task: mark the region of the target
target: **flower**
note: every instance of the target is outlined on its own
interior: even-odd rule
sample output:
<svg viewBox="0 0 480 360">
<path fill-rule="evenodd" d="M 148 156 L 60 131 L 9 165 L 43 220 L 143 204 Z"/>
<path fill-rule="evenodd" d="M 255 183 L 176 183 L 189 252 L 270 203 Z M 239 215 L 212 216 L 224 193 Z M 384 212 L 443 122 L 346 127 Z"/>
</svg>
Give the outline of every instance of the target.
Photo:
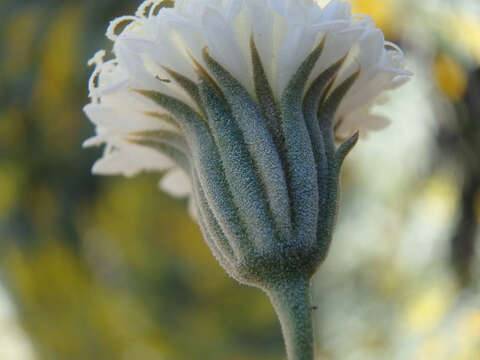
<svg viewBox="0 0 480 360">
<path fill-rule="evenodd" d="M 161 181 L 161 188 L 180 196 L 190 194 L 192 211 L 212 252 L 228 274 L 240 282 L 261 288 L 269 295 L 279 315 L 286 340 L 289 359 L 313 359 L 313 343 L 308 291 L 310 278 L 327 254 L 337 212 L 338 182 L 342 162 L 357 142 L 359 134 L 385 127 L 389 121 L 370 112 L 372 105 L 382 100 L 384 91 L 392 89 L 407 81 L 410 74 L 403 69 L 403 54 L 397 46 L 384 40 L 383 34 L 367 16 L 351 16 L 349 2 L 332 1 L 322 8 L 312 0 L 176 0 L 174 7 L 168 7 L 168 1 L 144 1 L 135 16 L 121 17 L 111 23 L 106 35 L 114 42 L 112 59 L 105 61 L 105 52 L 98 52 L 91 62 L 96 68 L 90 81 L 91 102 L 84 110 L 97 128 L 97 135 L 86 142 L 86 146 L 106 144 L 105 154 L 94 166 L 94 173 L 133 175 L 144 170 L 168 172 Z"/>
<path fill-rule="evenodd" d="M 141 171 L 165 171 L 160 187 L 172 194 L 191 197 L 191 212 L 197 220 L 213 253 L 229 274 L 242 282 L 256 284 L 259 280 L 258 254 L 284 254 L 272 262 L 287 267 L 292 253 L 302 254 L 309 272 L 313 272 L 328 250 L 336 212 L 337 186 L 341 163 L 357 140 L 358 134 L 383 128 L 388 124 L 387 119 L 371 114 L 371 106 L 383 98 L 384 92 L 403 84 L 411 75 L 403 69 L 403 52 L 395 45 L 385 41 L 382 33 L 367 16 L 352 16 L 348 2 L 332 1 L 322 8 L 312 0 L 176 0 L 174 7 L 167 6 L 169 1 L 149 1 L 141 5 L 135 16 L 125 16 L 112 21 L 106 35 L 114 42 L 112 59 L 105 60 L 106 51 L 99 51 L 89 63 L 96 65 L 89 84 L 91 102 L 84 110 L 96 127 L 97 135 L 85 142 L 85 146 L 106 144 L 105 154 L 93 167 L 93 173 L 134 175 Z M 335 140 L 345 142 L 337 148 Z"/>
<path fill-rule="evenodd" d="M 337 85 L 361 67 L 361 73 L 335 115 L 335 137 L 345 139 L 358 130 L 362 134 L 385 127 L 389 120 L 371 113 L 370 109 L 382 96 L 385 90 L 393 89 L 408 80 L 409 74 L 403 68 L 403 52 L 395 45 L 385 41 L 382 32 L 376 28 L 368 16 L 350 14 L 350 3 L 333 0 L 323 8 L 313 1 L 271 0 L 176 0 L 174 8 L 164 8 L 165 1 L 145 1 L 139 8 L 135 16 L 125 16 L 112 21 L 106 35 L 114 42 L 112 59 L 104 62 L 105 51 L 99 51 L 89 63 L 97 66 L 91 77 L 89 89 L 92 102 L 85 107 L 85 112 L 96 126 L 97 135 L 85 142 L 85 146 L 106 144 L 104 156 L 94 165 L 93 173 L 107 175 L 120 174 L 131 176 L 143 171 L 168 171 L 161 183 L 161 188 L 175 195 L 186 195 L 192 193 L 189 179 L 165 154 L 131 141 L 132 134 L 144 131 L 178 131 L 170 121 L 162 121 L 157 117 L 162 111 L 157 105 L 134 93 L 132 89 L 154 90 L 174 96 L 195 107 L 192 100 L 172 82 L 164 66 L 193 80 L 197 78 L 192 61 L 192 57 L 204 65 L 201 52 L 204 47 L 254 95 L 254 84 L 250 56 L 249 39 L 252 33 L 267 76 L 272 86 L 275 98 L 279 98 L 288 81 L 311 50 L 327 35 L 324 51 L 312 74 L 311 79 L 343 57 L 347 57 L 337 76 Z"/>
</svg>

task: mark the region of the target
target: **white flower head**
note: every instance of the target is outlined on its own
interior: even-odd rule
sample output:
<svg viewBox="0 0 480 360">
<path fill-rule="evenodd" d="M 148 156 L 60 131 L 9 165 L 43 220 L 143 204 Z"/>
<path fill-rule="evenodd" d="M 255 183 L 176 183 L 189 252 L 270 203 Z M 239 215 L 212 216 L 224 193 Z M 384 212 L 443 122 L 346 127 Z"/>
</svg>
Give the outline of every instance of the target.
<svg viewBox="0 0 480 360">
<path fill-rule="evenodd" d="M 241 283 L 258 287 L 268 294 L 280 318 L 289 359 L 314 359 L 313 332 L 308 291 L 310 279 L 326 257 L 331 241 L 337 211 L 339 175 L 342 163 L 359 138 L 359 134 L 385 127 L 388 120 L 370 114 L 370 107 L 380 100 L 385 90 L 393 89 L 406 81 L 410 74 L 403 69 L 403 54 L 397 46 L 387 42 L 368 16 L 351 16 L 350 3 L 333 0 L 323 7 L 312 0 L 175 0 L 174 7 L 165 6 L 169 1 L 148 0 L 141 5 L 135 16 L 122 17 L 112 22 L 106 34 L 114 42 L 112 59 L 105 61 L 105 52 L 98 52 L 91 62 L 97 65 L 90 81 L 91 102 L 84 110 L 97 128 L 97 134 L 84 145 L 106 144 L 105 154 L 94 166 L 94 173 L 133 175 L 141 171 L 167 171 L 159 186 L 174 195 L 190 197 L 191 213 L 198 223 L 210 250 L 228 274 Z"/>
<path fill-rule="evenodd" d="M 300 97 L 306 96 L 306 91 L 319 77 L 328 75 L 316 99 L 317 105 L 327 101 L 347 81 L 353 79 L 330 119 L 336 140 L 346 140 L 356 132 L 362 134 L 384 128 L 388 123 L 387 119 L 371 114 L 370 109 L 385 92 L 404 83 L 411 76 L 403 67 L 403 52 L 395 45 L 385 41 L 382 33 L 368 16 L 351 15 L 351 5 L 347 2 L 335 0 L 322 7 L 314 0 L 176 0 L 174 7 L 165 7 L 166 1 L 148 0 L 143 2 L 134 16 L 126 16 L 113 20 L 106 34 L 113 42 L 113 50 L 107 61 L 105 51 L 98 52 L 90 63 L 96 66 L 89 85 L 91 103 L 85 107 L 86 114 L 96 126 L 96 136 L 86 141 L 85 146 L 106 144 L 105 155 L 94 165 L 93 172 L 98 174 L 131 176 L 143 171 L 168 171 L 161 183 L 161 188 L 175 195 L 184 196 L 193 193 L 192 183 L 209 181 L 202 173 L 192 175 L 205 159 L 198 159 L 198 142 L 206 140 L 191 128 L 186 129 L 180 110 L 155 97 L 155 93 L 176 100 L 206 122 L 213 114 L 204 108 L 205 102 L 197 87 L 200 79 L 209 78 L 233 112 L 244 111 L 243 117 L 255 116 L 258 111 L 245 102 L 243 107 L 233 101 L 224 81 L 218 79 L 223 70 L 234 79 L 267 118 L 280 117 L 282 99 L 288 92 L 290 83 L 306 60 L 317 50 L 319 55 L 308 72 L 304 86 L 299 87 Z M 247 146 L 254 164 L 271 164 L 264 176 L 275 174 L 277 163 L 271 161 L 268 145 L 272 142 L 285 144 L 285 133 L 295 128 L 311 130 L 307 122 L 287 125 L 269 121 L 260 125 L 254 118 L 240 119 L 234 114 L 240 136 Z M 284 186 L 285 178 L 279 184 L 263 187 L 268 196 L 277 196 L 275 186 Z M 306 150 L 311 152 L 314 145 L 309 144 Z M 281 209 L 288 205 L 273 204 Z M 214 131 L 209 124 L 205 131 Z"/>
</svg>

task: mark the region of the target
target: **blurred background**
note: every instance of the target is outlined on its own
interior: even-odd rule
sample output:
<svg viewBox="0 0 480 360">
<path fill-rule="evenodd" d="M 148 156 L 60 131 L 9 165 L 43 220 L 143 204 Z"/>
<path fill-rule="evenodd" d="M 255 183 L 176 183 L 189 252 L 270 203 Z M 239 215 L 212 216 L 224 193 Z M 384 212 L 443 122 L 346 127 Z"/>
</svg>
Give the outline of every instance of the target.
<svg viewBox="0 0 480 360">
<path fill-rule="evenodd" d="M 135 12 L 139 0 L 0 0 L 0 360 L 194 360 L 280 360 L 285 356 L 279 326 L 267 298 L 260 291 L 239 286 L 226 276 L 208 251 L 195 224 L 188 218 L 185 202 L 173 199 L 157 190 L 158 174 L 145 174 L 132 179 L 91 177 L 90 168 L 101 149 L 81 150 L 81 143 L 94 132 L 81 109 L 87 102 L 88 59 L 99 49 L 110 47 L 103 34 L 110 19 Z M 415 73 L 415 78 L 375 111 L 387 114 L 394 121 L 388 129 L 365 140 L 347 160 L 342 182 L 343 194 L 338 226 L 329 258 L 314 279 L 314 301 L 316 309 L 316 338 L 320 359 L 479 360 L 480 356 L 480 11 L 479 0 L 354 0 L 354 11 L 371 14 L 389 39 L 400 44 L 407 54 L 409 69 Z"/>
</svg>

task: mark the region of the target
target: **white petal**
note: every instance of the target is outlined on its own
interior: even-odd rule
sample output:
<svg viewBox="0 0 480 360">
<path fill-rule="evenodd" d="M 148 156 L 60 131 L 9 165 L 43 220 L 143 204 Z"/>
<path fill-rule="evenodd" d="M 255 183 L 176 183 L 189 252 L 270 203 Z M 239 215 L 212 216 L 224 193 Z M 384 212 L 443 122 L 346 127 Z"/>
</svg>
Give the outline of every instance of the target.
<svg viewBox="0 0 480 360">
<path fill-rule="evenodd" d="M 344 118 L 336 131 L 337 136 L 351 135 L 355 130 L 360 130 L 362 134 L 385 127 L 388 122 L 385 118 L 371 114 L 370 108 L 384 98 L 385 91 L 395 88 L 406 82 L 411 74 L 404 70 L 403 52 L 396 45 L 386 42 L 381 31 L 376 28 L 372 19 L 364 15 L 351 15 L 351 5 L 348 1 L 332 0 L 322 8 L 317 0 L 176 0 L 174 9 L 161 9 L 157 14 L 154 10 L 159 1 L 147 0 L 140 7 L 135 16 L 122 17 L 113 21 L 108 33 L 113 42 L 113 59 L 105 61 L 107 54 L 103 51 L 98 53 L 90 63 L 96 66 L 89 85 L 92 103 L 83 109 L 96 128 L 96 135 L 84 142 L 84 146 L 106 145 L 105 155 L 94 166 L 94 173 L 133 175 L 142 171 L 156 171 L 171 170 L 160 183 L 162 189 L 180 196 L 190 195 L 188 180 L 168 157 L 155 150 L 124 141 L 132 133 L 144 130 L 165 129 L 176 131 L 174 127 L 146 113 L 167 113 L 157 103 L 135 91 L 140 89 L 157 91 L 185 102 L 196 110 L 200 110 L 190 97 L 165 71 L 165 66 L 180 73 L 193 81 L 197 81 L 191 57 L 205 65 L 201 53 L 206 46 L 211 55 L 236 77 L 253 94 L 252 66 L 249 39 L 252 34 L 277 100 L 293 75 L 306 57 L 326 34 L 327 38 L 324 50 L 309 81 L 348 53 L 348 57 L 336 79 L 336 86 L 360 68 L 360 75 L 341 103 L 336 119 Z M 120 32 L 116 26 L 123 22 L 128 23 Z M 155 4 L 148 11 L 149 4 Z"/>
<path fill-rule="evenodd" d="M 351 3 L 334 0 L 330 2 L 323 8 L 322 15 L 322 21 L 343 20 L 350 20 L 351 7 Z"/>
<path fill-rule="evenodd" d="M 117 42 L 115 48 L 115 52 L 119 61 L 125 65 L 126 70 L 131 78 L 135 79 L 137 83 L 141 84 L 140 88 L 145 90 L 164 91 L 168 91 L 168 88 L 164 86 L 164 84 L 156 79 L 154 75 L 145 68 L 143 59 L 141 53 L 137 53 L 132 51 L 122 42 Z"/>
<path fill-rule="evenodd" d="M 194 72 L 188 59 L 183 55 L 171 40 L 171 33 L 164 33 L 164 35 L 167 39 L 163 39 L 160 41 L 154 41 L 143 39 L 125 38 L 120 41 L 132 52 L 148 54 L 150 57 L 160 65 L 168 67 L 188 77 L 193 78 L 194 76 Z"/>
<path fill-rule="evenodd" d="M 246 86 L 245 77 L 247 70 L 246 64 L 244 56 L 241 52 L 231 27 L 227 21 L 217 10 L 210 7 L 207 7 L 202 17 L 202 23 L 206 38 L 210 54 L 226 67 L 232 74 Z"/>
<path fill-rule="evenodd" d="M 82 147 L 85 148 L 97 146 L 99 146 L 105 143 L 105 138 L 101 136 L 95 136 L 86 140 L 82 143 Z"/>
<path fill-rule="evenodd" d="M 375 131 L 382 130 L 390 124 L 390 120 L 386 117 L 374 114 L 368 113 L 368 109 L 363 109 L 363 110 L 353 113 L 348 116 L 346 116 L 336 130 L 336 135 L 340 137 L 345 139 L 353 135 L 356 131 L 360 131 L 361 136 L 365 136 L 371 131 Z"/>
<path fill-rule="evenodd" d="M 281 94 L 286 87 L 291 78 L 295 73 L 303 61 L 313 48 L 318 34 L 302 25 L 296 24 L 289 24 L 288 31 L 283 41 L 283 45 L 278 56 L 278 62 L 276 71 L 277 75 L 277 88 L 278 94 Z"/>
<path fill-rule="evenodd" d="M 226 19 L 231 22 L 234 18 L 238 16 L 244 5 L 243 1 L 239 0 L 229 0 L 228 2 L 226 14 Z"/>
<path fill-rule="evenodd" d="M 93 123 L 109 132 L 120 133 L 126 134 L 132 132 L 151 130 L 165 130 L 176 131 L 176 128 L 172 125 L 165 122 L 160 119 L 153 116 L 148 116 L 142 113 L 129 111 L 123 112 L 111 107 L 95 104 L 92 104 L 85 106 L 84 111 Z"/>
<path fill-rule="evenodd" d="M 256 46 L 261 58 L 266 72 L 271 77 L 271 73 L 273 56 L 274 34 L 273 32 L 274 16 L 269 8 L 265 6 L 265 4 L 256 0 L 246 0 L 246 11 L 248 14 L 253 32 Z"/>
<path fill-rule="evenodd" d="M 287 6 L 286 0 L 268 0 L 270 1 L 270 5 L 281 15 L 285 17 L 287 16 L 286 6 Z"/>
<path fill-rule="evenodd" d="M 384 51 L 384 42 L 385 40 L 382 31 L 378 29 L 369 29 L 359 40 L 359 46 L 361 50 L 357 59 L 358 62 L 363 69 L 378 63 Z"/>
<path fill-rule="evenodd" d="M 190 180 L 183 170 L 177 168 L 172 170 L 165 174 L 159 184 L 160 188 L 166 192 L 174 196 L 179 197 L 184 197 L 189 195 L 192 193 L 191 184 Z"/>
<path fill-rule="evenodd" d="M 193 220 L 197 221 L 198 217 L 198 211 L 196 202 L 193 196 L 190 196 L 188 203 L 188 210 L 189 214 Z"/>
<path fill-rule="evenodd" d="M 128 177 L 133 176 L 143 171 L 162 171 L 175 166 L 169 158 L 155 150 L 142 146 L 125 143 L 115 143 L 115 149 L 110 152 L 106 152 L 102 158 L 96 162 L 92 170 L 93 174 L 106 175 L 123 175 Z"/>
<path fill-rule="evenodd" d="M 323 71 L 346 55 L 364 31 L 362 28 L 357 28 L 349 31 L 345 31 L 328 33 L 327 35 L 325 47 L 321 55 L 320 60 L 316 66 L 312 76 L 314 78 Z"/>
<path fill-rule="evenodd" d="M 118 153 L 106 155 L 98 160 L 97 160 L 92 169 L 92 173 L 96 175 L 117 175 L 132 176 L 139 172 L 138 168 L 133 166 L 127 161 L 123 158 L 121 154 Z"/>
</svg>

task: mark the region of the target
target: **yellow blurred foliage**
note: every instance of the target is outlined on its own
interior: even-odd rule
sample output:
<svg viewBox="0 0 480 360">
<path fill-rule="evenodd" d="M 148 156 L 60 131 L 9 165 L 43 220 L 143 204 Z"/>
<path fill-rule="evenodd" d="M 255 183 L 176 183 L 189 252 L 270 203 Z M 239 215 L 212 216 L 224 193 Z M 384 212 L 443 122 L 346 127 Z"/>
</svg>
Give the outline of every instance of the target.
<svg viewBox="0 0 480 360">
<path fill-rule="evenodd" d="M 446 222 L 453 217 L 457 208 L 457 204 L 460 194 L 455 180 L 451 175 L 444 173 L 431 177 L 425 187 L 422 195 L 422 203 L 426 209 L 426 214 L 440 222 Z"/>
<path fill-rule="evenodd" d="M 457 333 L 461 335 L 461 340 L 463 343 L 465 349 L 475 349 L 479 359 L 480 357 L 480 309 L 476 309 L 475 311 L 466 313 L 460 321 L 459 324 Z"/>
<path fill-rule="evenodd" d="M 434 66 L 435 76 L 439 89 L 452 100 L 455 101 L 459 100 L 463 95 L 467 86 L 467 75 L 465 69 L 452 57 L 446 54 L 441 54 L 436 59 Z"/>
<path fill-rule="evenodd" d="M 14 76 L 23 71 L 30 65 L 32 54 L 34 40 L 39 21 L 36 6 L 28 8 L 12 17 L 6 25 L 6 30 L 3 36 L 3 43 L 5 56 L 2 71 L 6 72 L 9 76 Z"/>
<path fill-rule="evenodd" d="M 36 80 L 32 102 L 37 122 L 41 123 L 41 129 L 47 140 L 46 144 L 52 151 L 71 152 L 73 145 L 79 147 L 77 138 L 79 133 L 81 110 L 77 105 L 76 99 L 71 99 L 79 93 L 74 81 L 80 72 L 79 69 L 84 66 L 84 60 L 80 55 L 80 46 L 83 34 L 82 30 L 84 13 L 82 3 L 76 5 L 66 4 L 61 7 L 56 18 L 52 21 L 45 37 L 40 42 L 43 50 L 39 59 L 38 76 Z"/>
<path fill-rule="evenodd" d="M 452 285 L 445 282 L 443 282 L 429 288 L 420 290 L 418 293 L 414 293 L 410 295 L 405 308 L 405 322 L 412 333 L 426 333 L 436 328 L 443 319 L 452 304 L 453 298 Z"/>
<path fill-rule="evenodd" d="M 476 360 L 480 359 L 480 313 L 477 309 L 476 311 L 468 311 L 459 317 L 452 316 L 453 324 L 448 327 L 437 329 L 436 333 L 432 336 L 428 336 L 418 350 L 415 359 L 420 360 L 438 359 L 441 360 Z"/>
<path fill-rule="evenodd" d="M 401 270 L 394 266 L 394 259 L 388 257 L 383 264 L 380 264 L 380 266 L 384 266 L 389 271 L 384 271 L 379 274 L 378 289 L 382 295 L 386 298 L 393 299 L 398 296 L 398 289 L 404 287 L 406 280 L 404 274 L 402 274 Z"/>
<path fill-rule="evenodd" d="M 475 210 L 476 216 L 478 223 L 480 223 L 480 192 L 476 194 L 475 199 Z"/>
<path fill-rule="evenodd" d="M 448 348 L 447 344 L 448 342 L 446 338 L 439 336 L 434 336 L 436 337 L 429 338 L 419 349 L 414 357 L 414 360 L 424 360 L 441 359 L 445 359 L 444 356 Z"/>
<path fill-rule="evenodd" d="M 64 245 L 55 239 L 46 239 L 35 251 L 24 253 L 12 246 L 2 253 L 6 273 L 16 293 L 21 294 L 23 310 L 31 332 L 45 345 L 53 348 L 60 359 L 97 359 L 99 352 L 91 353 L 91 349 L 85 346 L 85 337 L 90 336 L 93 343 L 101 344 L 98 350 L 110 355 L 105 358 L 114 358 L 133 347 L 140 346 L 137 342 L 141 338 L 145 346 L 151 348 L 157 359 L 169 350 L 162 340 L 165 336 L 157 331 L 156 325 L 145 312 L 143 308 L 130 300 L 128 294 L 105 287 L 94 279 L 81 261 Z M 124 358 L 130 360 L 136 360 L 128 356 Z"/>
<path fill-rule="evenodd" d="M 55 230 L 58 226 L 59 210 L 59 206 L 53 189 L 45 185 L 38 185 L 32 189 L 28 195 L 28 202 L 29 206 L 28 209 L 36 226 L 43 231 L 48 231 L 55 232 Z"/>
<path fill-rule="evenodd" d="M 56 19 L 51 23 L 50 28 L 45 38 L 42 43 L 43 51 L 41 60 L 40 75 L 37 81 L 35 96 L 35 102 L 37 106 L 47 112 L 50 107 L 58 105 L 59 101 L 65 97 L 65 92 L 70 93 L 74 91 L 71 87 L 71 80 L 77 69 L 76 67 L 79 49 L 78 46 L 83 14 L 81 6 L 66 5 L 60 11 Z"/>
<path fill-rule="evenodd" d="M 63 305 L 79 299 L 77 291 L 86 287 L 86 273 L 81 270 L 77 259 L 61 245 L 53 239 L 45 239 L 44 243 L 37 251 L 27 254 L 22 252 L 13 246 L 8 248 L 2 255 L 8 271 L 9 275 L 14 281 L 12 282 L 19 292 L 25 295 L 25 301 L 39 301 L 47 308 L 53 305 L 59 309 Z M 56 298 L 56 302 L 49 305 L 49 297 Z"/>
<path fill-rule="evenodd" d="M 375 24 L 385 32 L 387 37 L 392 34 L 393 28 L 395 22 L 394 20 L 396 8 L 395 7 L 396 0 L 352 0 L 353 7 L 352 12 L 355 14 L 359 13 L 363 14 L 367 14 L 373 17 Z"/>
<path fill-rule="evenodd" d="M 21 168 L 17 164 L 13 163 L 0 163 L 0 217 L 5 216 L 8 211 L 12 209 L 17 200 L 17 197 L 21 189 L 22 183 L 24 178 L 24 174 Z"/>
<path fill-rule="evenodd" d="M 24 136 L 26 131 L 24 117 L 24 113 L 17 107 L 10 106 L 4 109 L 0 114 L 0 143 L 10 149 L 16 148 Z"/>
<path fill-rule="evenodd" d="M 478 14 L 466 14 L 451 14 L 447 22 L 448 26 L 444 29 L 450 36 L 450 41 L 460 44 L 473 59 L 480 65 L 480 18 Z"/>
<path fill-rule="evenodd" d="M 111 182 L 100 201 L 96 210 L 96 221 L 101 224 L 106 236 L 103 240 L 113 248 L 118 248 L 128 254 L 128 261 L 130 265 L 141 268 L 152 263 L 148 261 L 154 252 L 163 248 L 167 249 L 175 242 L 169 242 L 176 229 L 180 227 L 178 223 L 181 218 L 175 216 L 173 209 L 160 213 L 162 207 L 156 207 L 154 202 L 148 200 L 155 198 L 159 199 L 162 195 L 155 186 L 144 178 L 137 178 L 132 180 L 120 179 Z M 137 238 L 149 232 L 149 230 L 153 230 L 151 243 L 136 241 Z M 155 229 L 151 229 L 149 225 L 156 220 L 158 225 Z M 162 225 L 167 218 L 170 226 Z M 155 266 L 161 266 L 161 262 L 157 262 Z"/>
<path fill-rule="evenodd" d="M 453 355 L 449 360 L 476 360 L 480 359 L 480 347 L 477 347 L 477 349 L 465 349 L 463 350 L 458 354 Z"/>
</svg>

